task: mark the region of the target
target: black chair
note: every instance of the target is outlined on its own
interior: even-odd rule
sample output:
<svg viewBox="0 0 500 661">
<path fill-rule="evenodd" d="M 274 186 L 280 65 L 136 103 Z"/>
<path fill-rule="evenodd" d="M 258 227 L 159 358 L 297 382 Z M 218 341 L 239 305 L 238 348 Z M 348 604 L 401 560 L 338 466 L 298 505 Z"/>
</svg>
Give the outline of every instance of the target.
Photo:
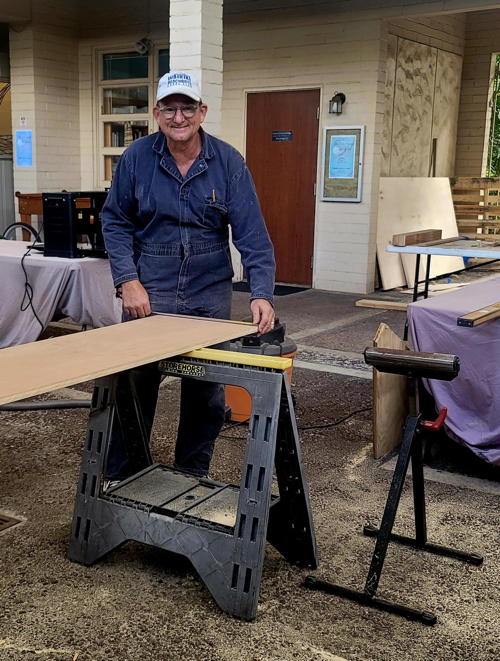
<svg viewBox="0 0 500 661">
<path fill-rule="evenodd" d="M 38 232 L 30 225 L 26 223 L 20 222 L 16 222 L 9 225 L 0 236 L 0 239 L 16 240 L 17 231 L 18 229 L 29 232 L 36 242 L 40 242 L 40 236 Z"/>
</svg>

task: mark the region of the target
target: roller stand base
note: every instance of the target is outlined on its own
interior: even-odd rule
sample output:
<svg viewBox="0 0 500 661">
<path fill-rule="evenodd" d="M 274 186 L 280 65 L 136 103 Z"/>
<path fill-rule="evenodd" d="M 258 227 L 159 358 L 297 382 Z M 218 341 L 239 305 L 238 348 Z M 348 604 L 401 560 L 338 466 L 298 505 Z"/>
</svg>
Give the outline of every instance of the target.
<svg viewBox="0 0 500 661">
<path fill-rule="evenodd" d="M 401 616 L 413 621 L 417 621 L 428 626 L 434 625 L 437 621 L 436 615 L 430 612 L 417 610 L 403 605 L 387 601 L 386 600 L 371 596 L 365 592 L 357 591 L 317 579 L 309 575 L 305 580 L 304 584 L 308 589 L 319 590 L 342 597 L 366 606 Z"/>
<path fill-rule="evenodd" d="M 414 538 L 392 533 L 389 535 L 389 540 L 403 545 L 408 546 L 437 555 L 449 557 L 456 559 L 478 566 L 483 563 L 483 557 L 476 553 L 471 553 L 429 542 L 420 543 Z M 363 535 L 371 537 L 377 537 L 380 529 L 370 525 L 365 525 L 363 529 Z"/>
</svg>

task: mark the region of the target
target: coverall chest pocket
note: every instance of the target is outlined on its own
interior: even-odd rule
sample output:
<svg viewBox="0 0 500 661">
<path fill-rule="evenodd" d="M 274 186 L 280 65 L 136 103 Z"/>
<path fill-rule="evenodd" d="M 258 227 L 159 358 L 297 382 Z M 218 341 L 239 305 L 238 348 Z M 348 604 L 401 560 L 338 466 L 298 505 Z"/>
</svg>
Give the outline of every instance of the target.
<svg viewBox="0 0 500 661">
<path fill-rule="evenodd" d="M 216 228 L 221 228 L 227 224 L 227 214 L 228 210 L 226 205 L 222 202 L 213 198 L 213 196 L 207 196 L 204 201 L 203 216 L 203 224 L 206 226 Z"/>
</svg>

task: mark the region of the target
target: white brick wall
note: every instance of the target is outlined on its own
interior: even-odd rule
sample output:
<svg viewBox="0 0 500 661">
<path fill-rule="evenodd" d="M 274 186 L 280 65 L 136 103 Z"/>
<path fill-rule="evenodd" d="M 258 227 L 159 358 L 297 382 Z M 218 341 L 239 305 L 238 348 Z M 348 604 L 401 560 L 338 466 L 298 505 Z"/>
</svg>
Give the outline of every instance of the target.
<svg viewBox="0 0 500 661">
<path fill-rule="evenodd" d="M 62 0 L 52 0 L 42 3 L 33 3 L 33 23 L 22 31 L 10 30 L 13 130 L 24 128 L 33 130 L 33 168 L 14 167 L 14 188 L 23 192 L 57 191 L 62 189 L 77 190 L 80 185 L 79 91 L 76 31 L 76 16 L 73 3 Z"/>
<path fill-rule="evenodd" d="M 16 130 L 25 129 L 34 131 L 33 144 L 33 151 L 34 167 L 15 167 L 15 153 L 14 156 L 14 189 L 23 192 L 38 192 L 36 163 L 37 151 L 35 127 L 35 80 L 33 38 L 33 28 L 30 26 L 19 32 L 11 30 L 9 39 L 12 93 L 11 99 L 12 107 L 12 127 L 14 139 Z"/>
<path fill-rule="evenodd" d="M 297 10 L 291 12 L 268 12 L 265 18 L 248 14 L 243 21 L 238 16 L 229 16 L 225 22 L 224 43 L 223 137 L 245 153 L 245 134 L 246 92 L 306 88 L 321 89 L 320 136 L 318 148 L 318 193 L 320 186 L 321 152 L 324 126 L 366 125 L 364 159 L 363 194 L 361 203 L 321 202 L 317 197 L 313 275 L 313 286 L 321 289 L 358 292 L 372 290 L 374 267 L 374 243 L 377 196 L 374 192 L 374 172 L 378 172 L 380 123 L 377 114 L 380 80 L 381 21 L 344 20 L 333 12 L 313 13 Z M 328 114 L 328 102 L 335 90 L 345 92 L 347 99 L 342 116 L 338 118 Z"/>
<path fill-rule="evenodd" d="M 81 182 L 81 190 L 93 190 L 96 186 L 96 158 L 95 154 L 97 149 L 95 131 L 95 106 L 94 85 L 92 73 L 93 65 L 92 49 L 86 42 L 80 42 L 78 54 L 79 86 L 80 143 L 79 147 Z"/>
<path fill-rule="evenodd" d="M 443 0 L 378 2 L 380 8 L 365 9 L 367 2 L 340 2 L 332 3 L 291 2 L 286 9 L 236 14 L 232 10 L 243 7 L 243 3 L 227 2 L 224 18 L 224 86 L 221 136 L 245 152 L 245 96 L 248 91 L 317 88 L 321 90 L 320 141 L 318 148 L 318 185 L 319 189 L 322 134 L 325 126 L 366 125 L 362 203 L 356 204 L 322 202 L 317 198 L 313 286 L 324 289 L 364 293 L 372 288 L 375 258 L 375 242 L 381 133 L 384 105 L 386 31 L 456 53 L 462 53 L 464 15 L 417 17 L 418 11 L 436 12 L 443 7 Z M 95 49 L 132 48 L 135 41 L 143 37 L 167 44 L 169 39 L 169 4 L 163 0 L 150 0 L 147 6 L 137 0 L 90 0 L 84 3 L 61 0 L 33 0 L 33 25 L 11 35 L 14 129 L 22 115 L 35 135 L 34 154 L 37 168 L 15 168 L 15 187 L 26 192 L 94 187 L 96 183 L 95 87 L 94 83 Z M 457 172 L 465 174 L 481 160 L 485 112 L 483 93 L 488 84 L 490 52 L 500 47 L 498 11 L 469 15 Z M 217 124 L 218 83 L 222 75 L 219 1 L 172 0 L 172 25 L 177 32 L 172 44 L 172 65 L 195 69 L 200 67 L 206 97 Z M 328 115 L 328 101 L 336 89 L 345 92 L 347 99 L 342 117 Z M 446 9 L 474 7 L 472 0 L 447 0 Z M 250 11 L 272 3 L 245 3 Z M 77 22 L 73 10 L 80 9 Z M 483 0 L 481 6 L 494 4 Z"/>
<path fill-rule="evenodd" d="M 39 191 L 70 190 L 78 190 L 80 183 L 80 172 L 79 97 L 77 44 L 72 33 L 68 34 L 65 25 L 61 32 L 38 30 L 34 34 L 35 66 L 35 106 L 38 178 Z M 60 16 L 62 25 L 65 17 Z"/>
</svg>

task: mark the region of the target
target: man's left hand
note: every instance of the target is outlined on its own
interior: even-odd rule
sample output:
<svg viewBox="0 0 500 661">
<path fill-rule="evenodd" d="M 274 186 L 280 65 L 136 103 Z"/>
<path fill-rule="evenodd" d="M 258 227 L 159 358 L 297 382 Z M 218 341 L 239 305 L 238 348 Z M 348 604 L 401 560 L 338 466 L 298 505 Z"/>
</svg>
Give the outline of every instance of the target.
<svg viewBox="0 0 500 661">
<path fill-rule="evenodd" d="M 258 324 L 258 333 L 263 334 L 268 332 L 274 328 L 275 316 L 275 312 L 271 303 L 264 299 L 255 299 L 250 302 L 250 307 L 252 314 L 253 323 Z"/>
</svg>

